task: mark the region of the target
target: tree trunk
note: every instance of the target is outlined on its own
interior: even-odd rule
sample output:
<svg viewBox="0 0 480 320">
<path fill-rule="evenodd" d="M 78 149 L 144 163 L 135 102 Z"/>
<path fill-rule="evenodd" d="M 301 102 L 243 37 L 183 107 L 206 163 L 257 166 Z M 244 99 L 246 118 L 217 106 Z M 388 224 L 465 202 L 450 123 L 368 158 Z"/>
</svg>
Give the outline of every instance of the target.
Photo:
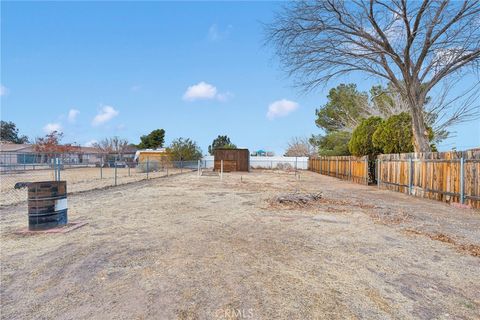
<svg viewBox="0 0 480 320">
<path fill-rule="evenodd" d="M 431 152 L 430 141 L 429 143 L 428 133 L 427 129 L 425 125 L 423 112 L 422 108 L 419 108 L 415 106 L 411 108 L 412 124 L 413 135 L 414 141 L 413 140 L 414 148 L 415 152 Z"/>
</svg>

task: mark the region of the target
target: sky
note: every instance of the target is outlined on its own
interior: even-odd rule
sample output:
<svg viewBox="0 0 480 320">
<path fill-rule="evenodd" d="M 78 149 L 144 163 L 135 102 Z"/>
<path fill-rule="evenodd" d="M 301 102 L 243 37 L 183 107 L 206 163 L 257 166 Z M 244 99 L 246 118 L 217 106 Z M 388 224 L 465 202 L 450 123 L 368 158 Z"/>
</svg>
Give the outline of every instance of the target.
<svg viewBox="0 0 480 320">
<path fill-rule="evenodd" d="M 139 144 L 139 137 L 159 128 L 165 129 L 167 146 L 174 138 L 187 137 L 196 141 L 206 154 L 208 146 L 217 135 L 228 135 L 237 146 L 255 150 L 264 149 L 282 155 L 291 137 L 300 137 L 323 133 L 315 124 L 315 109 L 326 103 L 328 89 L 342 83 L 356 82 L 360 90 L 368 90 L 377 80 L 354 75 L 338 79 L 309 93 L 302 92 L 282 70 L 271 48 L 265 44 L 264 24 L 270 22 L 282 4 L 277 2 L 12 2 L 1 2 L 1 71 L 0 75 L 1 119 L 16 123 L 21 133 L 33 139 L 55 129 L 64 132 L 64 141 L 88 145 L 105 137 L 118 136 Z M 440 150 L 463 149 L 480 146 L 480 121 L 475 121 L 455 127 L 456 135 L 440 144 Z"/>
</svg>

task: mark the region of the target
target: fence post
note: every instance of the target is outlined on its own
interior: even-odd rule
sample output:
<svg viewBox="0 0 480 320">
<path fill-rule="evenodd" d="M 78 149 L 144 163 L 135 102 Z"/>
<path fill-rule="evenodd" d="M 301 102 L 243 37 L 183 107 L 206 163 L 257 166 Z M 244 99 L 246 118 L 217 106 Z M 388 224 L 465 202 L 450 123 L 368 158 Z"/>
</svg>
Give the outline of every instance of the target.
<svg viewBox="0 0 480 320">
<path fill-rule="evenodd" d="M 60 160 L 57 155 L 54 160 L 54 169 L 55 181 L 60 181 Z"/>
<path fill-rule="evenodd" d="M 130 165 L 128 165 L 128 176 L 130 177 L 131 176 L 130 171 Z"/>
<path fill-rule="evenodd" d="M 57 160 L 56 156 L 53 160 L 53 165 L 54 177 L 54 181 L 58 181 L 57 176 L 57 163 L 56 158 Z"/>
<path fill-rule="evenodd" d="M 338 179 L 338 164 L 339 162 L 337 157 L 336 162 L 336 176 Z"/>
<path fill-rule="evenodd" d="M 147 156 L 147 161 L 146 170 L 147 172 L 146 177 L 148 180 L 149 176 L 149 159 Z"/>
<path fill-rule="evenodd" d="M 380 188 L 381 182 L 381 159 L 378 159 L 377 157 L 377 187 Z"/>
<path fill-rule="evenodd" d="M 368 185 L 369 177 L 368 162 L 368 156 L 365 156 L 365 181 L 366 185 Z"/>
<path fill-rule="evenodd" d="M 408 167 L 409 173 L 409 178 L 408 191 L 409 195 L 412 195 L 413 191 L 413 162 L 412 158 L 409 158 L 409 169 Z"/>
<path fill-rule="evenodd" d="M 198 170 L 197 175 L 200 176 L 200 160 L 198 160 L 197 167 L 197 172 Z"/>
<path fill-rule="evenodd" d="M 460 203 L 463 204 L 464 204 L 465 200 L 464 191 L 464 160 L 463 153 L 460 159 Z"/>
<path fill-rule="evenodd" d="M 351 171 L 351 157 L 349 157 L 348 162 L 349 168 L 348 173 L 348 177 L 349 181 L 353 180 L 350 178 L 352 178 Z"/>
<path fill-rule="evenodd" d="M 114 185 L 117 186 L 117 164 L 115 161 L 114 166 Z"/>
<path fill-rule="evenodd" d="M 103 155 L 101 156 L 100 167 L 100 178 L 103 179 Z"/>
<path fill-rule="evenodd" d="M 331 176 L 330 175 L 330 159 L 328 159 L 328 171 L 327 175 Z"/>
<path fill-rule="evenodd" d="M 220 179 L 223 180 L 223 160 L 221 160 L 221 168 L 220 175 Z"/>
</svg>

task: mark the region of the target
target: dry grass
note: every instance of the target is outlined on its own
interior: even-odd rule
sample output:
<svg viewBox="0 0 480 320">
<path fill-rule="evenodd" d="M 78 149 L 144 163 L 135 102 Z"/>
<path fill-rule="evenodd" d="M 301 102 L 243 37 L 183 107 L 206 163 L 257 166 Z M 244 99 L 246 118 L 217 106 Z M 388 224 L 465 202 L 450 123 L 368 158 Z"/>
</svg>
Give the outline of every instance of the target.
<svg viewBox="0 0 480 320">
<path fill-rule="evenodd" d="M 0 208 L 1 251 L 1 319 L 51 318 L 74 319 L 230 319 L 243 313 L 254 319 L 435 319 L 449 318 L 478 319 L 480 315 L 478 272 L 480 259 L 447 242 L 431 241 L 422 235 L 413 237 L 401 230 L 408 229 L 448 235 L 459 244 L 479 244 L 480 216 L 454 209 L 441 203 L 420 201 L 398 194 L 369 188 L 306 172 L 299 181 L 293 174 L 254 172 L 248 174 L 224 174 L 224 182 L 217 177 L 197 177 L 195 173 L 134 183 L 104 190 L 69 195 L 69 217 L 71 221 L 87 221 L 88 225 L 69 233 L 21 237 L 14 232 L 26 226 L 26 205 Z M 322 199 L 306 207 L 278 208 L 265 206 L 276 195 L 295 192 L 304 193 L 322 193 Z M 399 222 L 380 212 L 393 212 L 400 217 L 403 211 L 412 216 Z"/>
<path fill-rule="evenodd" d="M 68 192 L 72 193 L 104 188 L 115 185 L 115 168 L 103 168 L 100 174 L 100 168 L 86 167 L 88 168 L 78 168 L 66 169 L 61 171 L 61 179 L 67 181 Z M 17 173 L 5 174 L 0 174 L 0 205 L 9 205 L 21 202 L 26 201 L 26 188 L 20 189 L 14 189 L 16 182 L 30 182 L 54 180 L 53 170 L 41 169 L 43 170 L 29 170 Z M 130 169 L 126 168 L 117 168 L 117 177 L 116 181 L 118 185 L 141 181 L 147 178 L 146 173 L 137 172 L 134 168 Z M 149 172 L 149 178 L 152 179 L 166 176 L 167 171 Z M 178 169 L 169 169 L 169 174 L 176 174 L 181 171 Z"/>
<path fill-rule="evenodd" d="M 467 253 L 475 257 L 480 257 L 480 245 L 472 244 L 459 243 L 458 241 L 447 235 L 442 233 L 430 233 L 422 231 L 410 229 L 404 229 L 404 232 L 407 234 L 419 235 L 428 237 L 432 240 L 438 241 L 449 244 L 456 248 L 458 251 Z"/>
</svg>

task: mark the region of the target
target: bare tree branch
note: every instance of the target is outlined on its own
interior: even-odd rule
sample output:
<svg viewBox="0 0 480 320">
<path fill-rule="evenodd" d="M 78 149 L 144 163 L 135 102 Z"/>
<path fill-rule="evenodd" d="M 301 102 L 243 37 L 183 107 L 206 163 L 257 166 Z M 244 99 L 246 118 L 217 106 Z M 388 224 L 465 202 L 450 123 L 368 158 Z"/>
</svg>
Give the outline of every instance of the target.
<svg viewBox="0 0 480 320">
<path fill-rule="evenodd" d="M 403 103 L 407 105 L 411 115 L 415 141 L 415 150 L 425 152 L 430 151 L 425 113 L 425 105 L 430 91 L 446 79 L 464 75 L 469 72 L 479 70 L 480 56 L 480 0 L 449 1 L 445 0 L 428 0 L 418 1 L 396 0 L 387 1 L 379 0 L 318 0 L 316 1 L 301 1 L 288 4 L 285 8 L 266 29 L 268 41 L 274 45 L 281 62 L 290 76 L 294 76 L 296 84 L 306 90 L 310 90 L 336 77 L 358 73 L 384 79 L 393 84 Z M 453 114 L 456 120 L 446 123 L 455 123 L 471 119 L 475 112 L 468 107 L 460 105 Z M 465 99 L 465 103 L 474 101 Z"/>
</svg>

